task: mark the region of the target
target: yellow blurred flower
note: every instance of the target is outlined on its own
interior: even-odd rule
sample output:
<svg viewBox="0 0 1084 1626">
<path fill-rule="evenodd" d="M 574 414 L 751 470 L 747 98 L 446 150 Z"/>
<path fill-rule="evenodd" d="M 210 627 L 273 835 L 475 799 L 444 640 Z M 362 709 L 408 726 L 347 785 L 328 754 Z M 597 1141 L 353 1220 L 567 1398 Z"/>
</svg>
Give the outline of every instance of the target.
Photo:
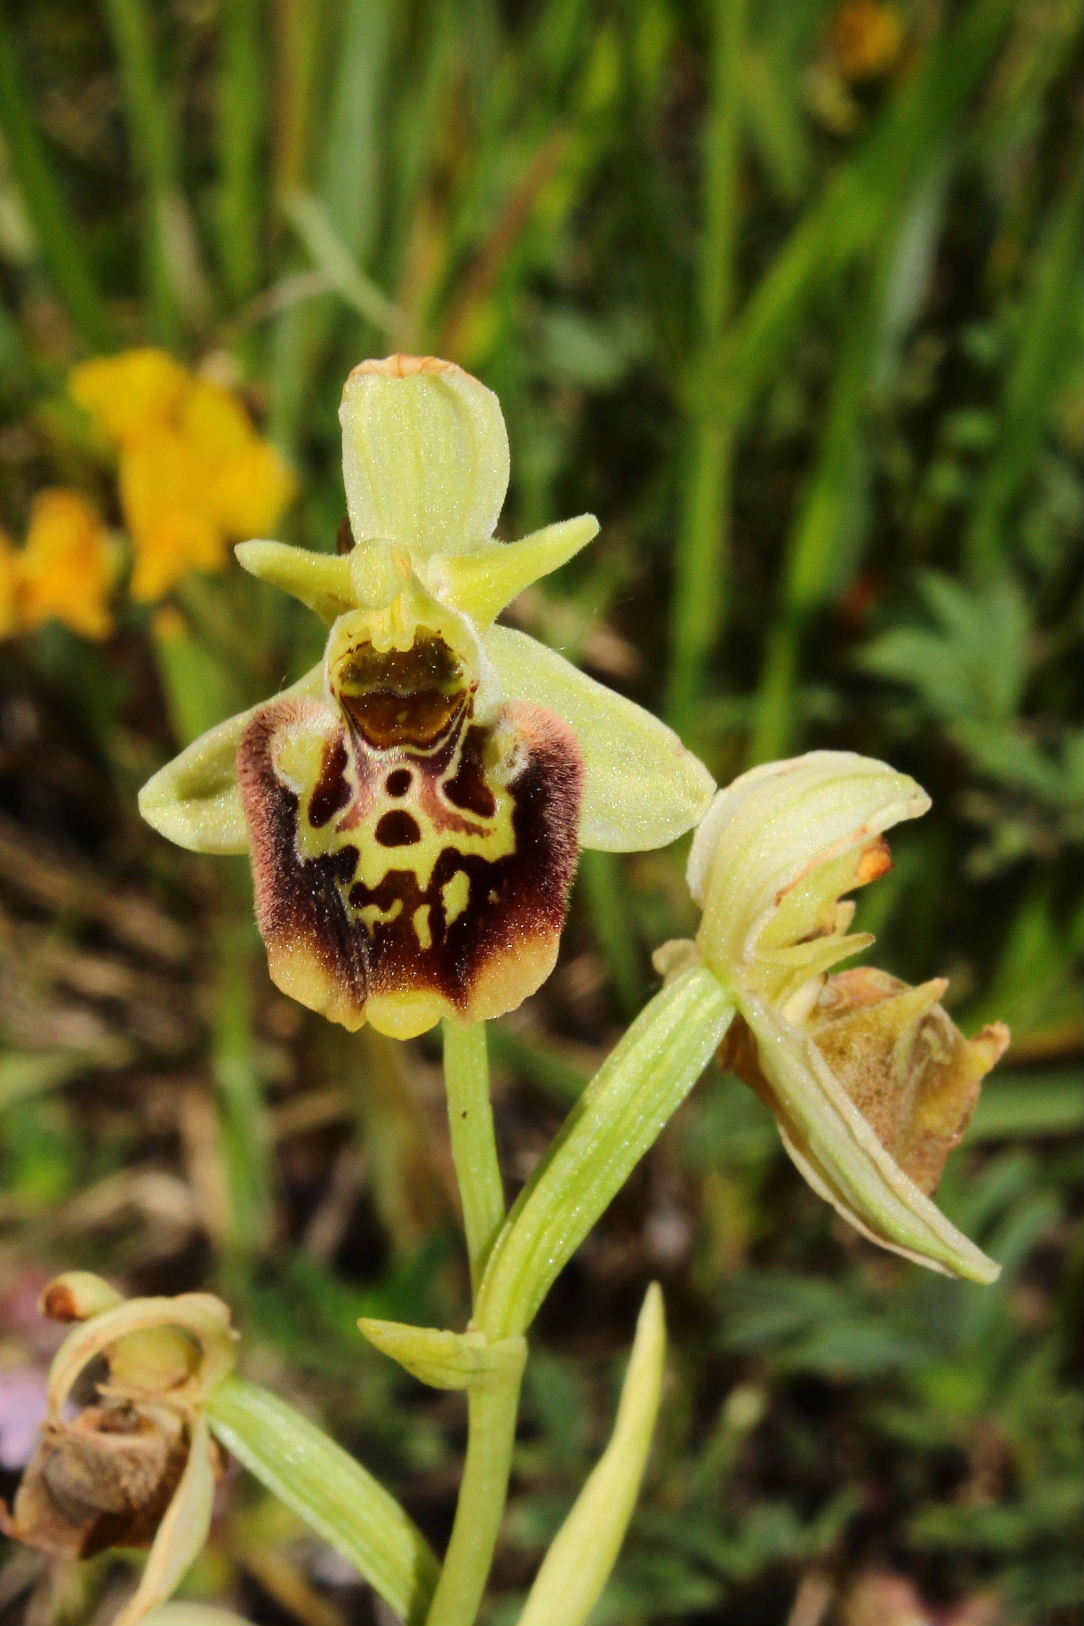
<svg viewBox="0 0 1084 1626">
<path fill-rule="evenodd" d="M 113 628 L 108 603 L 116 569 L 116 550 L 103 521 L 92 505 L 77 492 L 60 488 L 43 491 L 33 503 L 25 546 L 18 550 L 5 538 L 0 538 L 0 636 L 35 628 L 52 619 L 59 620 L 81 635 L 97 639 L 107 637 Z"/>
<path fill-rule="evenodd" d="M 295 492 L 294 476 L 274 446 L 257 434 L 242 404 L 227 388 L 192 374 L 164 352 L 142 348 L 80 364 L 70 375 L 70 390 L 100 431 L 118 447 L 120 501 L 136 554 L 130 592 L 138 602 L 153 602 L 165 596 L 189 570 L 220 570 L 228 559 L 228 544 L 272 529 Z"/>
<path fill-rule="evenodd" d="M 17 551 L 13 543 L 6 533 L 0 530 L 0 639 L 10 636 L 18 627 L 17 601 L 19 572 Z"/>
<path fill-rule="evenodd" d="M 845 0 L 834 13 L 829 28 L 829 46 L 840 76 L 848 82 L 864 82 L 882 77 L 894 67 L 900 55 L 904 40 L 903 22 L 896 8 L 879 0 Z"/>
</svg>

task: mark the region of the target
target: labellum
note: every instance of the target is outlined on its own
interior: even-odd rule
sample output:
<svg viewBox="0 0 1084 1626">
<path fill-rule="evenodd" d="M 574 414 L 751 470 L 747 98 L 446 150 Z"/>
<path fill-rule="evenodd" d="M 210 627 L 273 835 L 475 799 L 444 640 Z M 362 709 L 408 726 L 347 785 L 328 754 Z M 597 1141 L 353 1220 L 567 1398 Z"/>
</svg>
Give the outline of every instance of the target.
<svg viewBox="0 0 1084 1626">
<path fill-rule="evenodd" d="M 485 717 L 471 641 L 447 627 L 414 626 L 399 646 L 385 647 L 378 616 L 355 610 L 334 623 L 325 662 L 327 700 L 296 696 L 260 709 L 244 732 L 237 769 L 251 838 L 258 918 L 274 982 L 298 1001 L 353 1030 L 366 1021 L 398 1038 L 410 1037 L 447 1015 L 465 1022 L 487 1019 L 513 1008 L 545 978 L 554 962 L 576 860 L 582 773 L 580 750 L 572 730 L 553 713 L 528 702 L 504 702 Z"/>
</svg>

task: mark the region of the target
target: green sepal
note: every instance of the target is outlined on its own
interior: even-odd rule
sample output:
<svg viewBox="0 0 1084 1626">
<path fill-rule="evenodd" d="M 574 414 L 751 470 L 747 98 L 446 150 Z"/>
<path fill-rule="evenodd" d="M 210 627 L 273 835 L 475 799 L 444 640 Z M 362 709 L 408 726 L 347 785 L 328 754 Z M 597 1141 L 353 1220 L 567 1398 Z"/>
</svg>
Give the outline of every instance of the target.
<svg viewBox="0 0 1084 1626">
<path fill-rule="evenodd" d="M 483 1381 L 494 1373 L 504 1375 L 514 1370 L 521 1371 L 526 1357 L 526 1343 L 521 1335 L 490 1341 L 482 1331 L 472 1330 L 462 1333 L 439 1329 L 418 1327 L 370 1318 L 361 1318 L 358 1323 L 360 1330 L 371 1344 L 425 1384 L 439 1389 L 459 1390 Z"/>
<path fill-rule="evenodd" d="M 497 395 L 459 367 L 436 358 L 394 357 L 358 365 L 346 380 L 339 417 L 343 433 L 343 472 L 351 527 L 358 544 L 375 537 L 407 547 L 414 563 L 434 553 L 469 549 L 492 534 L 504 500 L 509 478 L 509 443 Z"/>
<path fill-rule="evenodd" d="M 773 1104 L 786 1151 L 812 1188 L 859 1231 L 882 1246 L 926 1267 L 984 1284 L 996 1281 L 1001 1268 L 955 1227 L 894 1160 L 837 1079 L 811 1036 L 783 1019 L 764 1002 L 747 995 L 740 1002 L 741 1011 L 756 1040 L 760 1065 L 773 1091 Z"/>
<path fill-rule="evenodd" d="M 270 540 L 252 540 L 240 544 L 233 550 L 243 568 L 262 581 L 287 593 L 311 609 L 329 626 L 356 603 L 349 557 L 320 553 Z"/>
<path fill-rule="evenodd" d="M 580 1626 L 587 1620 L 612 1571 L 632 1515 L 644 1473 L 662 1394 L 666 1345 L 665 1319 L 661 1289 L 652 1283 L 642 1306 L 611 1440 L 546 1553 L 517 1626 Z"/>
<path fill-rule="evenodd" d="M 248 852 L 249 839 L 236 771 L 236 756 L 240 741 L 251 719 L 271 701 L 267 700 L 230 718 L 205 733 L 153 775 L 139 792 L 139 813 L 157 832 L 179 845 L 195 852 L 224 854 Z M 323 693 L 323 671 L 321 663 L 272 700 Z"/>
</svg>

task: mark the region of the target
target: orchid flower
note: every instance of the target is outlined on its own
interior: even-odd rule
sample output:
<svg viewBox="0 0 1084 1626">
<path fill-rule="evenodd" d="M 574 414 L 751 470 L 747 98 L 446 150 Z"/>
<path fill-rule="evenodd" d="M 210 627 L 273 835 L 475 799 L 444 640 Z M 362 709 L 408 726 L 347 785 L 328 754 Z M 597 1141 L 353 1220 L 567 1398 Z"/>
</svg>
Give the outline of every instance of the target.
<svg viewBox="0 0 1084 1626">
<path fill-rule="evenodd" d="M 397 356 L 357 366 L 346 382 L 340 415 L 350 545 L 341 556 L 320 554 L 270 541 L 247 541 L 236 550 L 244 568 L 307 604 L 329 627 L 323 662 L 284 693 L 214 728 L 153 777 L 139 800 L 143 815 L 160 833 L 197 852 L 251 852 L 258 918 L 275 984 L 305 1005 L 353 1030 L 365 1023 L 401 1039 L 425 1031 L 444 1016 L 471 1023 L 509 1011 L 540 985 L 554 964 L 579 845 L 626 852 L 664 845 L 691 827 L 706 809 L 714 786 L 706 769 L 664 724 L 521 632 L 494 624 L 499 613 L 522 589 L 568 560 L 598 533 L 594 516 L 581 515 L 509 544 L 492 538 L 509 480 L 508 438 L 497 397 L 455 365 L 433 358 Z"/>
<path fill-rule="evenodd" d="M 666 944 L 656 961 L 668 973 L 697 958 L 731 994 L 739 1014 L 724 1040 L 720 1059 L 763 1097 L 775 1115 L 787 1152 L 814 1190 L 871 1240 L 931 1268 L 981 1281 L 994 1280 L 999 1268 L 953 1227 L 930 1200 L 948 1154 L 964 1135 L 982 1080 L 1009 1043 L 1008 1029 L 996 1022 L 970 1041 L 961 1036 L 939 1002 L 947 984 L 941 978 L 914 988 L 873 969 L 828 974 L 833 966 L 873 942 L 869 934 L 847 933 L 856 905 L 840 897 L 885 873 L 892 865 L 884 830 L 927 811 L 929 798 L 913 780 L 875 760 L 830 750 L 755 768 L 718 793 L 693 842 L 688 871 L 689 889 L 704 911 L 696 943 Z"/>
</svg>

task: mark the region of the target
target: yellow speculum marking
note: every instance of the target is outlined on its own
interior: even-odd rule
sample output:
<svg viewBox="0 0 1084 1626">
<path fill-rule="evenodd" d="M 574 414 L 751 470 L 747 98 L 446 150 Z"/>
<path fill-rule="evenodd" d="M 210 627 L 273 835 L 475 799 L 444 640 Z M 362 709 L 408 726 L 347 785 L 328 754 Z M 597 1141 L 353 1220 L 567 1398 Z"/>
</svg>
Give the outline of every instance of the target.
<svg viewBox="0 0 1084 1626">
<path fill-rule="evenodd" d="M 422 905 L 413 913 L 412 924 L 421 948 L 427 951 L 432 945 L 433 939 L 430 927 L 430 905 Z"/>
<path fill-rule="evenodd" d="M 470 895 L 470 881 L 466 872 L 461 869 L 441 888 L 441 895 L 445 913 L 446 923 L 450 926 L 468 906 Z"/>
<path fill-rule="evenodd" d="M 373 754 L 374 789 L 369 805 L 358 815 L 358 776 L 350 744 L 345 774 L 352 795 L 347 805 L 326 825 L 315 827 L 308 816 L 312 791 L 321 775 L 328 735 L 323 727 L 291 730 L 277 743 L 274 766 L 280 778 L 301 800 L 301 814 L 296 835 L 299 858 L 303 861 L 323 856 L 338 847 L 353 846 L 359 855 L 353 879 L 373 889 L 392 871 L 412 873 L 421 891 L 428 889 L 440 855 L 449 845 L 462 854 L 496 861 L 515 852 L 514 801 L 506 788 L 489 775 L 486 780 L 497 804 L 494 814 L 486 819 L 448 805 L 448 815 L 456 822 L 446 830 L 425 809 L 422 798 L 434 781 L 428 776 L 424 760 L 400 752 Z M 421 840 L 406 846 L 387 847 L 376 839 L 376 829 L 382 817 L 392 808 L 407 811 L 417 823 Z M 443 890 L 447 922 L 451 923 L 468 905 L 470 880 L 460 870 Z M 410 768 L 412 779 L 407 794 L 393 798 L 382 788 L 388 776 L 400 767 Z M 446 781 L 454 777 L 463 743 L 440 778 Z M 373 918 L 389 920 L 395 916 L 385 913 Z M 368 909 L 359 916 L 368 923 Z"/>
<path fill-rule="evenodd" d="M 375 904 L 364 905 L 357 913 L 358 917 L 371 933 L 377 924 L 390 924 L 403 912 L 403 899 L 396 898 L 388 909 L 384 909 Z"/>
</svg>

